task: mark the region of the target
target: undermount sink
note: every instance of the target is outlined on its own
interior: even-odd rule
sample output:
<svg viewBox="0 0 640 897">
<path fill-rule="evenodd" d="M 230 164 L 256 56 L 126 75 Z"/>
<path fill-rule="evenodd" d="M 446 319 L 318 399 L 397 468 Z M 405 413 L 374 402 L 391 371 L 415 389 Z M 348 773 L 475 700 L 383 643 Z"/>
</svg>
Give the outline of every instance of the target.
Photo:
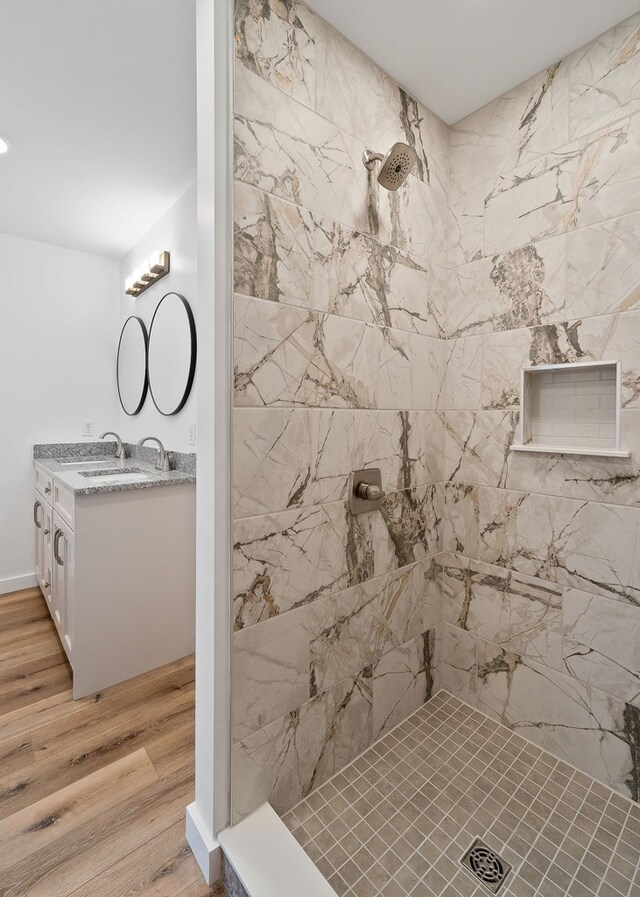
<svg viewBox="0 0 640 897">
<path fill-rule="evenodd" d="M 102 465 L 108 465 L 113 464 L 113 458 L 108 458 L 76 457 L 78 458 L 68 458 L 58 459 L 58 463 L 62 466 L 88 466 L 90 465 L 96 467 Z"/>
<path fill-rule="evenodd" d="M 131 467 L 123 468 L 80 471 L 79 475 L 84 477 L 95 478 L 116 478 L 128 480 L 143 478 L 149 475 L 149 471 L 139 468 Z"/>
</svg>

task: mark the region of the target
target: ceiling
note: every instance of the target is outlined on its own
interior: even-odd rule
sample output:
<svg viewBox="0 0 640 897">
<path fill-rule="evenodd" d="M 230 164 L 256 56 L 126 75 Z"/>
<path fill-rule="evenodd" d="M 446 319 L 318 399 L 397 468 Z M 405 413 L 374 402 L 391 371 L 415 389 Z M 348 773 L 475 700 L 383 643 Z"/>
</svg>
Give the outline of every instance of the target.
<svg viewBox="0 0 640 897">
<path fill-rule="evenodd" d="M 414 96 L 447 122 L 452 124 L 584 44 L 640 9 L 640 0 L 479 0 L 322 0 L 309 0 L 309 5 L 352 41 Z"/>
<path fill-rule="evenodd" d="M 122 257 L 195 179 L 195 0 L 0 0 L 0 135 L 10 143 L 10 152 L 0 158 L 0 231 L 105 255 Z"/>
</svg>

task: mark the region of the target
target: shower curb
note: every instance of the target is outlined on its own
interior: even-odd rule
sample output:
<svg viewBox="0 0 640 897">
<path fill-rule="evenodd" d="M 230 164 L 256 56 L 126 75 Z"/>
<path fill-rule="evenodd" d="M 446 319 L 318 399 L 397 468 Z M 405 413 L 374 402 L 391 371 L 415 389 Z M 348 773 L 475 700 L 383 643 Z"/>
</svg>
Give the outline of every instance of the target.
<svg viewBox="0 0 640 897">
<path fill-rule="evenodd" d="M 266 802 L 240 822 L 219 833 L 218 839 L 224 853 L 225 880 L 233 897 L 299 897 L 303 894 L 307 897 L 337 897 L 336 893 L 270 805 Z"/>
</svg>

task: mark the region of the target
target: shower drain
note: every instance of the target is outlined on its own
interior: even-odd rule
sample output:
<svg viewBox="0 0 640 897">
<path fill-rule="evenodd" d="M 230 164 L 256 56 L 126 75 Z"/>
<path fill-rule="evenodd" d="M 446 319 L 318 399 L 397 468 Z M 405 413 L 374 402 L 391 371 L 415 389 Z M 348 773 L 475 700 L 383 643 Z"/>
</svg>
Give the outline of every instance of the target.
<svg viewBox="0 0 640 897">
<path fill-rule="evenodd" d="M 512 867 L 494 851 L 478 838 L 473 843 L 461 859 L 461 864 L 492 893 L 497 893 L 505 881 Z"/>
</svg>

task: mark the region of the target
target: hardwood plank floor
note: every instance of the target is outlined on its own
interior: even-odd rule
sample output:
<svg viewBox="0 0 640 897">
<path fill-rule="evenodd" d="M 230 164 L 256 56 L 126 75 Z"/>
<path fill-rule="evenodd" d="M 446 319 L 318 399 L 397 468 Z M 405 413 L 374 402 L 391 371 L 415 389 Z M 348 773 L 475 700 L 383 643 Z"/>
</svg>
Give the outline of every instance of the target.
<svg viewBox="0 0 640 897">
<path fill-rule="evenodd" d="M 206 886 L 184 839 L 184 812 L 193 795 L 194 659 L 186 658 L 76 702 L 71 697 L 71 673 L 39 589 L 30 589 L 0 597 L 0 897 L 127 897 L 227 897 L 223 885 Z"/>
</svg>

